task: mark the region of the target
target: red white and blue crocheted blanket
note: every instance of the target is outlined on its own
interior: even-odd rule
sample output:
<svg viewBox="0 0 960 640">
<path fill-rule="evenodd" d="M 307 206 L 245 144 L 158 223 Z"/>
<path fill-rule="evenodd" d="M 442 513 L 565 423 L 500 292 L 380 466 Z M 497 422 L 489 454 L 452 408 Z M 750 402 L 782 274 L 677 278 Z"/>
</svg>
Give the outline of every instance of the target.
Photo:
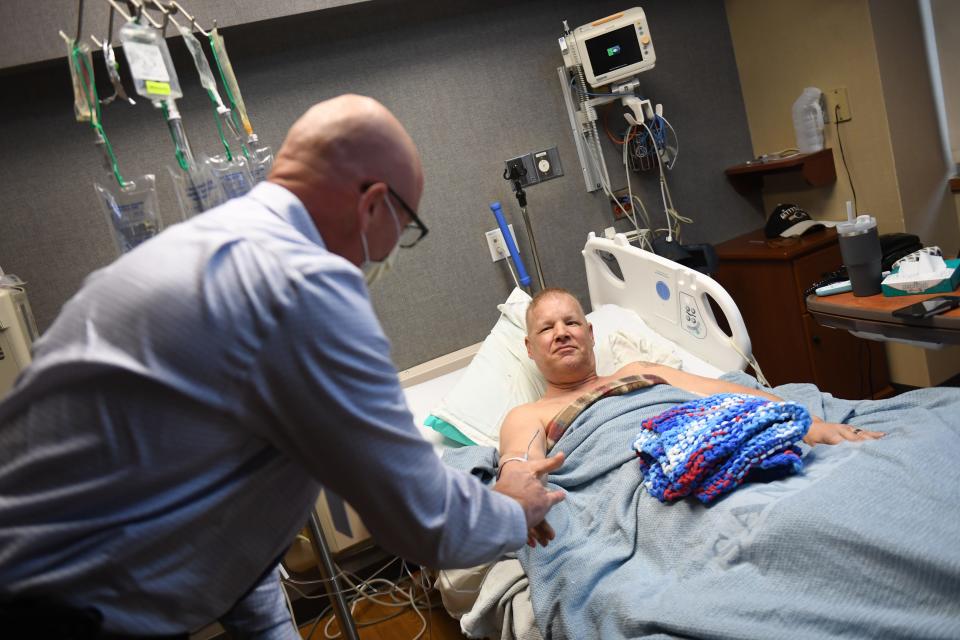
<svg viewBox="0 0 960 640">
<path fill-rule="evenodd" d="M 644 473 L 644 487 L 662 502 L 674 501 L 692 494 L 706 505 L 748 481 L 767 481 L 800 472 L 803 464 L 797 443 L 806 433 L 811 423 L 810 413 L 802 405 L 792 402 L 775 402 L 747 394 L 718 394 L 678 405 L 642 423 L 643 428 L 633 445 Z"/>
</svg>

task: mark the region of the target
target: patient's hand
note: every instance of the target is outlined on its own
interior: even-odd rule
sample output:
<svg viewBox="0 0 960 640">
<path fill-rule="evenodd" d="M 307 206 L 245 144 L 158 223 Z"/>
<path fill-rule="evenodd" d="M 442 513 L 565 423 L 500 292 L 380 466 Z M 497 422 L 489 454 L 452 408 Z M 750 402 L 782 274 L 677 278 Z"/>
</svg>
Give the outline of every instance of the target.
<svg viewBox="0 0 960 640">
<path fill-rule="evenodd" d="M 539 524 L 530 528 L 528 531 L 527 545 L 535 549 L 537 543 L 543 546 L 547 546 L 548 542 L 555 538 L 555 533 L 551 525 L 545 519 Z"/>
<path fill-rule="evenodd" d="M 563 500 L 566 494 L 562 491 L 547 491 L 540 479 L 563 465 L 564 456 L 561 452 L 549 458 L 529 461 L 515 461 L 504 467 L 500 477 L 497 481 L 494 490 L 517 500 L 523 508 L 528 528 L 528 545 L 532 541 L 546 545 L 548 541 L 554 537 L 552 527 L 545 522 L 545 516 L 553 505 Z"/>
<path fill-rule="evenodd" d="M 859 441 L 883 438 L 885 433 L 866 430 L 850 425 L 823 422 L 816 419 L 810 427 L 803 441 L 809 445 L 824 444 L 834 445 L 846 441 Z"/>
</svg>

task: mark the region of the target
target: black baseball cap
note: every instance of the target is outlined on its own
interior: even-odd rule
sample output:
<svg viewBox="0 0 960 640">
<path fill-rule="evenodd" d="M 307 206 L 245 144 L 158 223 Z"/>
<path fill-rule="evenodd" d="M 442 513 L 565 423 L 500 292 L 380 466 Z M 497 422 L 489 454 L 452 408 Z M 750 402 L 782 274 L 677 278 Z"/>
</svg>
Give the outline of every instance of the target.
<svg viewBox="0 0 960 640">
<path fill-rule="evenodd" d="M 814 221 L 804 209 L 792 204 L 779 204 L 774 209 L 769 218 L 765 227 L 766 238 L 787 237 L 797 237 L 827 227 L 834 227 L 837 222 L 827 221 Z"/>
</svg>

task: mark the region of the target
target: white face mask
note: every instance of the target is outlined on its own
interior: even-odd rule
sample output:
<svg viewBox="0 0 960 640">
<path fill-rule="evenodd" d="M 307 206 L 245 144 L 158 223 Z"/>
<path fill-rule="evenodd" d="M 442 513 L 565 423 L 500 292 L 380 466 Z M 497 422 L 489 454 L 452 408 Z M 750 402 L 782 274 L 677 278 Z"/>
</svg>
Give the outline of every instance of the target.
<svg viewBox="0 0 960 640">
<path fill-rule="evenodd" d="M 361 266 L 367 286 L 370 286 L 383 275 L 392 270 L 396 263 L 400 248 L 399 243 L 401 234 L 401 230 L 398 217 L 392 204 L 387 198 L 385 201 L 393 217 L 396 226 L 397 234 L 397 243 L 386 257 L 379 261 L 374 261 L 370 259 L 365 233 L 361 235 L 361 241 L 364 254 L 364 261 Z"/>
</svg>

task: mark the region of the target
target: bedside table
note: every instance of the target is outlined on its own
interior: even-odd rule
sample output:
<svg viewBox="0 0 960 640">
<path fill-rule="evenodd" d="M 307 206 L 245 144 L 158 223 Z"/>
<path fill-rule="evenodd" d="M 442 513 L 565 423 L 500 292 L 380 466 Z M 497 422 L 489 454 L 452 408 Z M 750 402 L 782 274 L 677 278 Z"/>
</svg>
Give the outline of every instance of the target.
<svg viewBox="0 0 960 640">
<path fill-rule="evenodd" d="M 761 228 L 715 246 L 720 266 L 714 277 L 731 295 L 740 309 L 752 342 L 753 353 L 771 384 L 776 385 L 792 382 L 813 382 L 823 391 L 845 399 L 877 398 L 892 394 L 885 350 L 881 343 L 856 338 L 845 331 L 823 327 L 807 312 L 803 291 L 827 273 L 838 269 L 842 263 L 836 231 L 828 229 L 797 238 L 768 240 Z"/>
</svg>

